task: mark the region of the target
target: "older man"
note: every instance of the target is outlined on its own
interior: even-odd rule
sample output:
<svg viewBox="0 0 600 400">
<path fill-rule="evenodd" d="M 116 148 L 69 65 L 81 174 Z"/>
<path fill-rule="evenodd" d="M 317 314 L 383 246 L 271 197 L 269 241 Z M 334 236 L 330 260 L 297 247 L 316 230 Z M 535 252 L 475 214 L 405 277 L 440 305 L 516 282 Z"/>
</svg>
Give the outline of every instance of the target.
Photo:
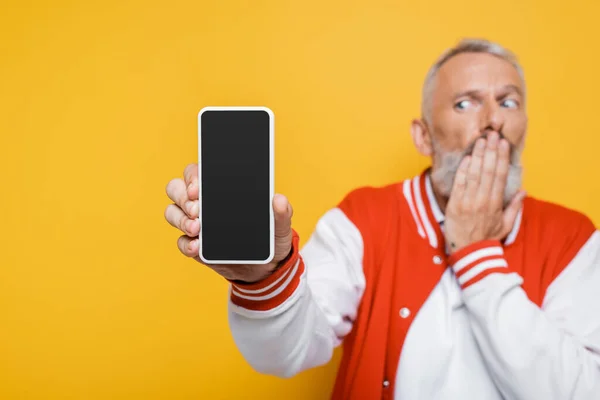
<svg viewBox="0 0 600 400">
<path fill-rule="evenodd" d="M 287 377 L 328 362 L 335 347 L 342 345 L 344 351 L 333 394 L 334 399 L 600 399 L 600 234 L 588 217 L 566 208 L 526 196 L 522 191 L 519 163 L 527 128 L 525 85 L 522 70 L 514 56 L 499 45 L 481 40 L 465 40 L 443 55 L 431 68 L 423 88 L 422 118 L 412 122 L 411 133 L 418 152 L 432 158 L 432 166 L 417 177 L 383 187 L 365 187 L 354 190 L 323 216 L 302 250 L 298 249 L 298 237 L 291 225 L 292 209 L 283 195 L 275 196 L 277 256 L 271 264 L 262 266 L 210 266 L 231 282 L 229 315 L 233 336 L 244 357 L 257 371 Z M 181 252 L 198 260 L 197 181 L 194 165 L 187 167 L 184 179 L 171 180 L 166 191 L 175 203 L 166 209 L 166 219 L 185 233 L 178 242 Z"/>
</svg>

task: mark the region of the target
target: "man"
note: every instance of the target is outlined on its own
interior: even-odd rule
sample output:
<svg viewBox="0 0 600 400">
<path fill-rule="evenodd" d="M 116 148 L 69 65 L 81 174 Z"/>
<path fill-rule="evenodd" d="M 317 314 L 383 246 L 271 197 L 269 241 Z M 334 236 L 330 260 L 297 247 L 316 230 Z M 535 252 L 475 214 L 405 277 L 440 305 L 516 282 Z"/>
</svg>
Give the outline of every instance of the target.
<svg viewBox="0 0 600 400">
<path fill-rule="evenodd" d="M 242 354 L 257 371 L 287 377 L 328 362 L 335 347 L 343 345 L 343 355 L 332 398 L 338 399 L 600 399 L 600 234 L 588 218 L 577 212 L 523 195 L 521 188 L 520 156 L 524 146 L 527 126 L 525 84 L 522 71 L 513 54 L 498 45 L 482 40 L 465 40 L 443 55 L 431 68 L 423 88 L 422 118 L 412 122 L 411 133 L 418 152 L 432 158 L 432 166 L 417 177 L 383 187 L 365 187 L 354 190 L 320 219 L 314 232 L 300 252 L 297 235 L 291 226 L 292 209 L 283 195 L 276 196 L 273 204 L 276 217 L 276 260 L 265 266 L 209 266 L 231 282 L 229 315 L 232 334 Z M 192 165 L 185 170 L 185 180 L 175 179 L 166 188 L 174 203 L 166 209 L 166 219 L 185 233 L 178 241 L 180 251 L 197 259 L 199 234 L 196 167 Z"/>
</svg>

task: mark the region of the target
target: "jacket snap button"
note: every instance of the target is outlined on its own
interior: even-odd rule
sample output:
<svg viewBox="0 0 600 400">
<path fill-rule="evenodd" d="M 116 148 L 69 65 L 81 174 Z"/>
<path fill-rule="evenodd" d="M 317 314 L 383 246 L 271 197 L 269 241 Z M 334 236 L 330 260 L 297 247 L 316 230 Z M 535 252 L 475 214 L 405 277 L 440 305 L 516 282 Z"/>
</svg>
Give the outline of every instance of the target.
<svg viewBox="0 0 600 400">
<path fill-rule="evenodd" d="M 408 308 L 404 307 L 400 309 L 399 313 L 400 317 L 405 318 L 407 318 L 410 314 L 410 310 Z"/>
<path fill-rule="evenodd" d="M 385 388 L 389 387 L 389 382 L 388 380 L 384 380 L 383 383 L 383 387 Z"/>
<path fill-rule="evenodd" d="M 434 264 L 439 265 L 442 263 L 442 258 L 439 256 L 437 255 L 433 257 L 433 260 Z"/>
</svg>

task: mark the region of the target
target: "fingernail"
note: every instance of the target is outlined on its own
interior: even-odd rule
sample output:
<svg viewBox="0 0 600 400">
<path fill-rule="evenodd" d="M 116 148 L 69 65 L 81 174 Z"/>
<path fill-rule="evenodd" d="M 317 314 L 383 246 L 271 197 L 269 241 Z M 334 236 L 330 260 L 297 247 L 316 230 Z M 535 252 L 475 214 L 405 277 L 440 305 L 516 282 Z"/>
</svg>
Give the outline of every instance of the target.
<svg viewBox="0 0 600 400">
<path fill-rule="evenodd" d="M 185 227 L 186 231 L 189 232 L 191 231 L 192 223 L 194 221 L 189 220 L 187 222 L 186 220 Z"/>
<path fill-rule="evenodd" d="M 193 205 L 193 201 L 189 200 L 185 202 L 185 209 L 188 214 L 190 214 L 192 210 Z"/>
</svg>

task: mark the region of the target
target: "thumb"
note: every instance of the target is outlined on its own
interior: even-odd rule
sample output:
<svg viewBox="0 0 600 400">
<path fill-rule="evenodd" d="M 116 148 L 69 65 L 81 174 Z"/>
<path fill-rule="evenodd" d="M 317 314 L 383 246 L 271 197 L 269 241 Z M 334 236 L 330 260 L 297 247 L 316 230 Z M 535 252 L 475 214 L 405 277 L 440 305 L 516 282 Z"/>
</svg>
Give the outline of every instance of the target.
<svg viewBox="0 0 600 400">
<path fill-rule="evenodd" d="M 288 200 L 284 195 L 280 194 L 276 194 L 273 199 L 273 207 L 275 223 L 275 238 L 284 238 L 291 237 L 291 219 L 293 214 L 293 210 L 291 205 Z"/>
<path fill-rule="evenodd" d="M 523 201 L 526 196 L 526 191 L 520 191 L 515 195 L 506 209 L 505 208 L 503 219 L 504 227 L 504 231 L 507 235 L 511 231 L 516 220 L 518 213 L 522 206 Z"/>
</svg>

